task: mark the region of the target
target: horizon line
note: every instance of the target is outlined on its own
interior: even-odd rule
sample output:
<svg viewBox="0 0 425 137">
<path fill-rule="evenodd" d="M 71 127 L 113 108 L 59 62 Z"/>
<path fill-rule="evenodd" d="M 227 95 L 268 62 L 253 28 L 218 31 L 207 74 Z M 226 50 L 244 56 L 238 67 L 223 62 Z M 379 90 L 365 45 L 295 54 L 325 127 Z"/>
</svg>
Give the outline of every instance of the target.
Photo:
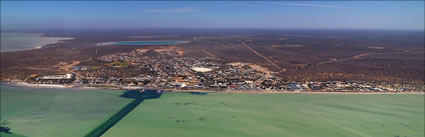
<svg viewBox="0 0 425 137">
<path fill-rule="evenodd" d="M 293 28 L 273 27 L 110 27 L 108 28 L 11 28 L 9 29 L 5 28 L 1 28 L 0 32 L 11 31 L 22 31 L 29 30 L 27 31 L 36 30 L 85 30 L 116 30 L 123 29 L 121 30 L 132 29 L 177 29 L 181 30 L 188 29 L 186 30 L 195 29 L 229 29 L 250 30 L 257 30 L 261 29 L 268 30 L 272 29 L 281 30 L 389 30 L 410 31 L 425 31 L 425 28 L 421 29 L 403 29 L 383 28 Z"/>
</svg>

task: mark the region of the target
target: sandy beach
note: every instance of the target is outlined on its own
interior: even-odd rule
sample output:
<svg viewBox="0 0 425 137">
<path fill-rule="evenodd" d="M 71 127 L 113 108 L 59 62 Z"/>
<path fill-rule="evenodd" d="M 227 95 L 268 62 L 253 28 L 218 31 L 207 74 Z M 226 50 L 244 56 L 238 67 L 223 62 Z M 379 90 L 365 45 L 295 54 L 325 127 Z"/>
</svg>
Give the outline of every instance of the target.
<svg viewBox="0 0 425 137">
<path fill-rule="evenodd" d="M 14 82 L 12 83 L 8 83 L 6 84 L 10 84 L 12 85 L 25 87 L 38 88 L 71 88 L 65 85 L 53 84 L 32 84 L 24 82 Z"/>
</svg>

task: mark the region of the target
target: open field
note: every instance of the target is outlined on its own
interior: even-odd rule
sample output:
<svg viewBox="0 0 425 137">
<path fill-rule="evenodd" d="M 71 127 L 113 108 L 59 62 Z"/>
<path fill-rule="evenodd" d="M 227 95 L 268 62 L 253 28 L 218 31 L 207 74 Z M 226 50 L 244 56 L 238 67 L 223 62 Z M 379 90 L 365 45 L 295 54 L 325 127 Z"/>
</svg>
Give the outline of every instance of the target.
<svg viewBox="0 0 425 137">
<path fill-rule="evenodd" d="M 405 137 L 424 137 L 424 95 L 354 95 L 332 94 L 255 94 L 209 93 L 205 95 L 197 95 L 180 92 L 162 94 L 162 98 L 151 100 L 146 100 L 103 135 L 103 137 L 131 137 L 140 135 L 154 137 L 169 137 L 173 136 L 196 137 L 272 137 L 293 136 L 347 137 L 351 136 L 374 137 Z"/>
<path fill-rule="evenodd" d="M 80 137 L 84 136 L 101 124 L 134 99 L 120 98 L 119 95 L 123 93 L 123 92 L 115 90 L 88 90 L 66 89 L 61 89 L 29 88 L 19 87 L 2 84 L 0 93 L 1 97 L 1 121 L 7 120 L 7 124 L 6 126 L 11 128 L 11 132 L 18 135 L 13 135 L 1 133 L 1 137 L 22 137 L 20 135 L 31 137 Z"/>
</svg>

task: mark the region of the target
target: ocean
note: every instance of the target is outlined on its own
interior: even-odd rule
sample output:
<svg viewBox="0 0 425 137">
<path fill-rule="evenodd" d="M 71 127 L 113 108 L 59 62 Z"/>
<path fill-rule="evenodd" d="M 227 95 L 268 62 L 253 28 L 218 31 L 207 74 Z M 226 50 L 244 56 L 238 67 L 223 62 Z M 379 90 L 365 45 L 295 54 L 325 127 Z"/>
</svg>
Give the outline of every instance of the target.
<svg viewBox="0 0 425 137">
<path fill-rule="evenodd" d="M 42 35 L 44 34 L 38 33 L 1 33 L 1 52 L 10 52 L 15 51 L 28 50 L 32 49 L 39 48 L 45 45 L 52 44 L 56 43 L 63 40 L 69 40 L 73 38 L 65 37 L 46 37 Z"/>
<path fill-rule="evenodd" d="M 24 137 L 81 137 L 85 136 L 95 128 L 103 123 L 113 115 L 117 113 L 134 99 L 119 97 L 125 92 L 121 90 L 79 89 L 65 88 L 41 88 L 23 87 L 0 82 L 0 121 L 3 122 L 2 126 L 9 127 L 12 134 L 7 135 L 3 132 L 0 132 L 0 136 L 11 137 Z"/>
</svg>

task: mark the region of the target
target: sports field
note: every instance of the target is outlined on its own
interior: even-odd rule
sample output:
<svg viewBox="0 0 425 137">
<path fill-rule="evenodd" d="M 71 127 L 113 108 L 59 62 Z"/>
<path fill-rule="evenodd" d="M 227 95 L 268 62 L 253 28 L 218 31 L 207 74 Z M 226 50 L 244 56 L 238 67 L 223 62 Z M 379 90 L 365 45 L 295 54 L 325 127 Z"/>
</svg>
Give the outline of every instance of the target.
<svg viewBox="0 0 425 137">
<path fill-rule="evenodd" d="M 66 89 L 52 89 L 19 87 L 1 84 L 1 121 L 7 123 L 6 126 L 11 128 L 11 132 L 18 135 L 1 133 L 0 137 L 21 137 L 20 135 L 28 137 L 82 137 L 84 136 L 101 124 L 134 99 L 120 98 L 119 96 L 123 93 L 122 91 L 104 90 L 88 90 Z"/>
<path fill-rule="evenodd" d="M 133 137 L 137 136 L 162 137 L 275 137 L 346 137 L 424 137 L 424 95 L 367 95 L 313 94 L 240 94 L 210 93 L 206 95 L 197 95 L 180 92 L 178 93 L 165 93 L 158 99 L 146 100 L 103 135 L 103 137 Z"/>
</svg>

